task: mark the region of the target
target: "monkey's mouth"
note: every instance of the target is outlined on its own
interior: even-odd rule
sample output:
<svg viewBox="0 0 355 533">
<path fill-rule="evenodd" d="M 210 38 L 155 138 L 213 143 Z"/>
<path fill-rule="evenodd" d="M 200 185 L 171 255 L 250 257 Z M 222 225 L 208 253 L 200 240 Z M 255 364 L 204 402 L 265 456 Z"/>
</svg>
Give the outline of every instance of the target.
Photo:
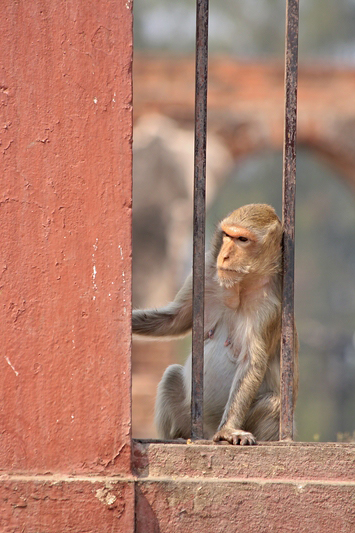
<svg viewBox="0 0 355 533">
<path fill-rule="evenodd" d="M 223 267 L 218 267 L 217 270 L 217 277 L 219 282 L 224 285 L 226 282 L 229 286 L 230 283 L 234 284 L 235 281 L 238 276 L 235 270 Z"/>
<path fill-rule="evenodd" d="M 221 287 L 228 289 L 232 288 L 239 281 L 238 276 L 235 270 L 226 268 L 222 267 L 224 268 L 218 268 L 217 271 L 217 281 Z"/>
<path fill-rule="evenodd" d="M 237 270 L 224 267 L 217 267 L 217 280 L 222 287 L 230 288 L 239 283 L 243 279 L 244 275 L 243 271 L 237 271 Z"/>
<path fill-rule="evenodd" d="M 235 275 L 236 271 L 233 269 L 231 269 L 223 267 L 219 267 L 217 268 L 218 272 L 227 273 L 234 273 Z"/>
</svg>

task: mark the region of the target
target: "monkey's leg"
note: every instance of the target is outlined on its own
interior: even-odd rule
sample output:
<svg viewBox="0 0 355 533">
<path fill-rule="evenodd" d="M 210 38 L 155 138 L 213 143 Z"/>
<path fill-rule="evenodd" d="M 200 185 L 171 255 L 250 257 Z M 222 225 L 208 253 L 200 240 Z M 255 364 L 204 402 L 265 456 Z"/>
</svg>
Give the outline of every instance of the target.
<svg viewBox="0 0 355 533">
<path fill-rule="evenodd" d="M 250 431 L 258 441 L 274 441 L 279 439 L 280 402 L 280 398 L 277 396 L 270 393 L 261 396 L 254 401 L 249 411 L 243 427 L 246 431 Z"/>
<path fill-rule="evenodd" d="M 176 364 L 170 366 L 166 369 L 158 386 L 155 411 L 155 421 L 159 436 L 164 439 L 173 439 L 182 438 L 186 439 L 190 437 L 190 410 L 186 396 L 186 389 L 183 374 L 183 366 Z"/>
</svg>

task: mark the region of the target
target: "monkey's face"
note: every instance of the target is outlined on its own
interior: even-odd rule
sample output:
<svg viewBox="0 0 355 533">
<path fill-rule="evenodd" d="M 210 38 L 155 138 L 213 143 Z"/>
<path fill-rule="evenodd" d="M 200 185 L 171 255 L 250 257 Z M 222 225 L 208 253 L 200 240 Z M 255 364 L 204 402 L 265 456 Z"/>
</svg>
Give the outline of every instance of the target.
<svg viewBox="0 0 355 533">
<path fill-rule="evenodd" d="M 220 223 L 221 244 L 217 259 L 217 273 L 220 284 L 228 289 L 243 280 L 247 276 L 250 281 L 256 277 L 274 274 L 279 268 L 280 264 L 281 240 L 282 231 L 280 221 L 272 208 L 263 204 L 253 204 L 237 210 Z"/>
<path fill-rule="evenodd" d="M 221 227 L 223 234 L 221 248 L 217 258 L 217 271 L 220 284 L 228 288 L 242 280 L 250 271 L 253 260 L 258 252 L 258 241 L 256 235 L 252 232 L 241 226 L 228 226 L 222 223 Z"/>
</svg>

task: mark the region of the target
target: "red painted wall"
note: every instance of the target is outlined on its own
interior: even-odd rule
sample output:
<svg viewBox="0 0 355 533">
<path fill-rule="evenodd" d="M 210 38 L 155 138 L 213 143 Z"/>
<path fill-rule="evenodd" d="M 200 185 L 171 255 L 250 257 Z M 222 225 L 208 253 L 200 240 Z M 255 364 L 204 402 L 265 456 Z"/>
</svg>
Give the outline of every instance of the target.
<svg viewBox="0 0 355 533">
<path fill-rule="evenodd" d="M 130 471 L 130 346 L 131 192 L 132 88 L 131 84 L 132 28 L 131 0 L 58 0 L 21 2 L 4 0 L 1 5 L 0 32 L 1 182 L 0 196 L 1 240 L 0 270 L 1 332 L 0 376 L 1 384 L 0 443 L 0 469 L 7 473 L 117 474 L 128 475 Z"/>
</svg>

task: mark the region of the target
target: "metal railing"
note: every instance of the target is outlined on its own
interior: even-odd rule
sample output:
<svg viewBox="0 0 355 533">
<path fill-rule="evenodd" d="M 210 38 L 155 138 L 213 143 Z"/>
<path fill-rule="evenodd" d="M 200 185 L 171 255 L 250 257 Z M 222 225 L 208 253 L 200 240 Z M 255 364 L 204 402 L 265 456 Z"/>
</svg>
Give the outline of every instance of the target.
<svg viewBox="0 0 355 533">
<path fill-rule="evenodd" d="M 286 0 L 285 76 L 285 120 L 283 158 L 283 200 L 282 215 L 284 231 L 283 240 L 283 258 L 282 273 L 283 277 L 282 300 L 281 367 L 281 397 L 280 440 L 293 440 L 293 383 L 295 335 L 294 330 L 294 238 L 295 216 L 297 90 L 298 72 L 298 44 L 299 0 Z M 193 439 L 203 439 L 203 396 L 204 350 L 204 291 L 205 269 L 205 211 L 206 165 L 207 103 L 208 49 L 208 0 L 196 0 L 196 61 L 195 128 L 194 187 L 193 273 L 193 318 L 192 341 L 192 384 L 191 407 L 191 434 Z"/>
</svg>

